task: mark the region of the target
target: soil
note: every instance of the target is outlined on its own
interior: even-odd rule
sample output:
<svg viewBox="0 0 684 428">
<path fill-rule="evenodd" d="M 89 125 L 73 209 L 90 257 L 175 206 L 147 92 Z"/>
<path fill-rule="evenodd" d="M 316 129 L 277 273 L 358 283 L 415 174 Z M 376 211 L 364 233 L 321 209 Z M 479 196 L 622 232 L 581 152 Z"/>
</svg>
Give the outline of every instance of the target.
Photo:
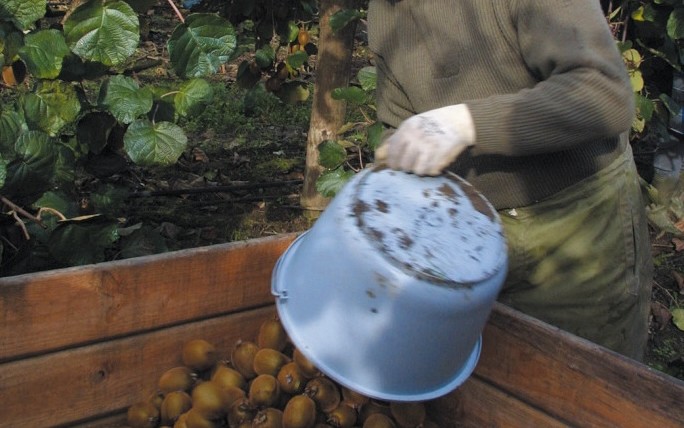
<svg viewBox="0 0 684 428">
<path fill-rule="evenodd" d="M 129 224 L 140 222 L 160 231 L 167 241 L 169 251 L 305 230 L 311 226 L 313 220 L 299 206 L 308 122 L 294 119 L 291 123 L 258 123 L 258 118 L 253 118 L 251 138 L 244 140 L 239 133 L 208 124 L 189 133 L 190 146 L 177 165 L 171 168 L 153 169 L 130 166 L 118 176 L 120 183 L 125 183 L 136 196 L 130 200 L 125 216 Z M 672 307 L 684 307 L 684 288 L 674 272 L 684 272 L 684 252 L 678 252 L 671 236 L 652 230 L 653 252 L 657 262 L 653 290 L 653 305 L 648 352 L 645 362 L 651 367 L 684 380 L 684 332 L 678 329 L 668 317 Z M 152 29 L 144 42 L 141 57 L 164 58 L 165 45 L 172 27 L 159 27 L 166 16 L 175 27 L 175 20 L 163 2 L 150 15 Z M 213 77 L 214 82 L 229 87 L 234 84 L 238 60 L 228 65 L 223 72 Z M 162 66 L 140 74 L 141 79 L 162 80 L 170 77 Z M 368 57 L 358 53 L 355 57 L 355 67 L 366 66 Z"/>
</svg>

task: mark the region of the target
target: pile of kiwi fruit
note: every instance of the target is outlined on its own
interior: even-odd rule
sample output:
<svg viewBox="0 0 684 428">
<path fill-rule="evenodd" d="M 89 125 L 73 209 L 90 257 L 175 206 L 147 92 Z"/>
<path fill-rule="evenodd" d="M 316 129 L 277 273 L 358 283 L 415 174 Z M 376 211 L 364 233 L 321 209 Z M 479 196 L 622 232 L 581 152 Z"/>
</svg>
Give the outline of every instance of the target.
<svg viewBox="0 0 684 428">
<path fill-rule="evenodd" d="M 129 406 L 127 413 L 127 423 L 132 428 L 326 428 L 434 428 L 438 426 L 427 417 L 425 402 L 389 402 L 372 399 L 355 392 L 337 383 L 322 373 L 293 345 L 279 320 L 274 317 L 262 322 L 255 340 L 237 340 L 228 356 L 222 357 L 212 343 L 203 339 L 193 339 L 182 345 L 182 365 L 168 369 L 159 377 L 156 392 L 146 399 Z"/>
</svg>

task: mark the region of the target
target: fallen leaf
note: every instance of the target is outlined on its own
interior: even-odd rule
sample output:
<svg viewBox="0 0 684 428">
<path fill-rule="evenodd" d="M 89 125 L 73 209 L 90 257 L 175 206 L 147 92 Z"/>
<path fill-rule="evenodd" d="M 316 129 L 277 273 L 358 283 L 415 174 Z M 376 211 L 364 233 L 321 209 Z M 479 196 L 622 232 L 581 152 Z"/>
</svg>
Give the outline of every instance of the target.
<svg viewBox="0 0 684 428">
<path fill-rule="evenodd" d="M 672 242 L 675 246 L 675 251 L 678 252 L 684 250 L 684 240 L 683 240 L 679 238 L 674 238 L 673 237 Z"/>
<path fill-rule="evenodd" d="M 672 275 L 675 280 L 678 287 L 680 291 L 680 293 L 684 291 L 684 273 L 679 272 L 675 270 L 671 271 Z"/>
<path fill-rule="evenodd" d="M 672 316 L 672 320 L 675 325 L 679 330 L 684 331 L 684 309 L 680 308 L 678 308 L 671 311 Z"/>
<path fill-rule="evenodd" d="M 673 317 L 670 311 L 666 306 L 659 302 L 653 302 L 651 305 L 651 312 L 653 316 L 655 324 L 656 324 L 657 330 L 663 330 Z"/>
<path fill-rule="evenodd" d="M 674 224 L 675 228 L 677 228 L 680 232 L 684 232 L 684 219 L 680 219 Z"/>
</svg>

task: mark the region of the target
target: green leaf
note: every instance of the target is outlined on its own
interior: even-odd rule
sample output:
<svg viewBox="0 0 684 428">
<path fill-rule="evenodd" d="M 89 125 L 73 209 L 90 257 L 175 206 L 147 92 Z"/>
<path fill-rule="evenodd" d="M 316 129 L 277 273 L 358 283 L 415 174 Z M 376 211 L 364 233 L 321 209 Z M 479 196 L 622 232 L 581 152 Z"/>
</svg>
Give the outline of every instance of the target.
<svg viewBox="0 0 684 428">
<path fill-rule="evenodd" d="M 139 257 L 149 255 L 162 253 L 168 251 L 168 247 L 164 239 L 159 232 L 149 227 L 144 226 L 132 232 L 129 236 L 121 238 L 121 257 L 126 258 Z"/>
<path fill-rule="evenodd" d="M 37 201 L 32 204 L 33 208 L 37 209 L 45 207 L 47 208 L 51 208 L 59 212 L 66 217 L 72 217 L 78 215 L 78 209 L 75 204 L 65 193 L 60 191 L 56 192 L 52 191 L 48 191 L 41 196 Z"/>
<path fill-rule="evenodd" d="M 15 61 L 18 57 L 19 51 L 24 44 L 24 35 L 21 31 L 17 31 L 15 27 L 0 21 L 0 40 L 1 38 L 3 47 L 1 52 L 3 56 L 5 64 L 8 65 Z"/>
<path fill-rule="evenodd" d="M 635 103 L 637 111 L 638 116 L 639 116 L 647 121 L 650 121 L 653 115 L 655 109 L 655 105 L 653 101 L 645 97 L 640 94 L 635 94 Z"/>
<path fill-rule="evenodd" d="M 297 38 L 299 33 L 299 26 L 294 22 L 289 20 L 288 25 L 288 32 L 287 43 L 291 43 L 298 39 Z"/>
<path fill-rule="evenodd" d="M 22 100 L 22 104 L 24 111 L 26 120 L 30 128 L 37 128 L 44 131 L 52 136 L 57 135 L 62 128 L 76 119 L 81 109 L 81 105 L 76 91 L 72 85 L 61 81 L 54 81 L 44 80 L 39 82 L 34 92 L 26 94 Z"/>
<path fill-rule="evenodd" d="M 10 158 L 14 157 L 16 140 L 21 133 L 28 130 L 24 117 L 19 113 L 13 110 L 5 110 L 0 115 L 0 152 Z"/>
<path fill-rule="evenodd" d="M 384 130 L 384 128 L 381 122 L 376 122 L 367 128 L 367 141 L 369 149 L 374 153 L 377 148 L 382 142 L 382 137 Z"/>
<path fill-rule="evenodd" d="M 67 44 L 74 53 L 86 61 L 99 62 L 108 66 L 117 66 L 123 64 L 135 51 L 139 43 L 139 23 L 137 14 L 125 1 L 108 1 L 89 1 L 82 4 L 70 15 L 64 24 L 64 31 Z"/>
<path fill-rule="evenodd" d="M 360 11 L 352 9 L 342 9 L 332 15 L 329 22 L 331 28 L 333 32 L 337 32 L 349 24 L 349 23 L 359 19 L 363 16 Z"/>
<path fill-rule="evenodd" d="M 234 28 L 227 20 L 214 14 L 190 14 L 184 24 L 178 25 L 172 34 L 168 44 L 171 65 L 179 76 L 184 78 L 201 77 L 216 73 L 220 66 L 229 60 L 237 45 L 237 40 Z"/>
<path fill-rule="evenodd" d="M 33 26 L 34 22 L 41 18 L 45 15 L 47 6 L 47 0 L 2 0 L 0 3 L 0 20 L 11 20 L 17 27 L 23 31 L 28 30 Z"/>
<path fill-rule="evenodd" d="M 54 79 L 59 75 L 62 67 L 63 58 L 70 53 L 61 31 L 54 30 L 44 30 L 26 35 L 24 42 L 24 46 L 19 50 L 19 55 L 26 65 L 29 72 L 35 77 L 45 79 Z"/>
<path fill-rule="evenodd" d="M 116 123 L 116 119 L 108 113 L 104 112 L 90 112 L 81 118 L 78 123 L 76 130 L 76 135 L 79 143 L 85 147 L 87 147 L 90 153 L 99 154 L 108 143 L 109 136 Z"/>
<path fill-rule="evenodd" d="M 676 308 L 671 311 L 672 317 L 673 322 L 678 329 L 682 331 L 684 331 L 684 309 L 682 308 Z"/>
<path fill-rule="evenodd" d="M 323 172 L 316 182 L 316 189 L 323 197 L 334 197 L 342 188 L 355 174 L 353 171 L 346 171 L 341 167 L 336 169 Z"/>
<path fill-rule="evenodd" d="M 2 188 L 5 184 L 5 183 L 7 176 L 7 169 L 8 161 L 5 159 L 0 155 L 0 188 Z"/>
<path fill-rule="evenodd" d="M 54 177 L 56 160 L 56 151 L 54 143 L 48 135 L 40 131 L 28 131 L 21 134 L 16 141 L 15 147 L 17 158 L 8 165 L 6 182 L 3 191 L 10 194 L 16 193 L 26 195 L 41 193 L 46 190 Z"/>
<path fill-rule="evenodd" d="M 318 145 L 319 157 L 319 164 L 328 169 L 334 169 L 341 165 L 347 159 L 347 153 L 343 146 L 332 140 L 326 140 Z"/>
<path fill-rule="evenodd" d="M 675 40 L 682 39 L 684 38 L 684 7 L 676 7 L 668 17 L 667 26 L 667 33 L 669 37 Z"/>
<path fill-rule="evenodd" d="M 153 95 L 149 90 L 145 89 L 141 90 L 137 82 L 132 78 L 122 75 L 117 75 L 105 82 L 100 89 L 100 104 L 108 109 L 117 120 L 127 124 L 132 122 L 142 115 L 150 111 L 153 104 Z"/>
<path fill-rule="evenodd" d="M 55 259 L 68 266 L 76 266 L 97 263 L 105 261 L 105 249 L 109 248 L 118 240 L 117 225 L 113 223 L 103 224 L 101 220 L 97 219 L 92 221 L 61 223 L 51 235 L 48 244 L 49 252 Z"/>
<path fill-rule="evenodd" d="M 363 89 L 354 85 L 349 87 L 341 88 L 335 88 L 331 93 L 331 97 L 336 100 L 342 100 L 347 101 L 352 103 L 361 104 L 365 103 L 367 99 L 367 95 Z"/>
<path fill-rule="evenodd" d="M 119 187 L 109 184 L 105 184 L 98 187 L 96 191 L 91 194 L 91 201 L 98 212 L 114 212 L 122 210 L 129 193 L 127 189 L 123 187 Z"/>
<path fill-rule="evenodd" d="M 134 162 L 139 165 L 170 165 L 175 163 L 185 149 L 187 144 L 187 138 L 182 129 L 178 126 L 169 122 L 163 122 L 153 123 L 147 120 L 137 120 L 130 125 L 124 137 L 124 148 L 127 153 Z"/>
<path fill-rule="evenodd" d="M 270 68 L 273 64 L 275 60 L 276 55 L 274 50 L 270 45 L 266 45 L 259 49 L 255 53 L 255 60 L 257 64 L 261 69 L 265 69 Z"/>
<path fill-rule="evenodd" d="M 213 100 L 213 90 L 211 86 L 206 80 L 200 79 L 192 79 L 182 84 L 178 92 L 174 97 L 174 107 L 179 116 L 186 116 L 200 113 L 201 108 Z"/>
<path fill-rule="evenodd" d="M 290 81 L 284 83 L 281 87 L 275 94 L 279 99 L 287 104 L 292 105 L 299 103 L 305 102 L 308 98 L 310 94 L 309 89 L 307 85 L 300 82 L 294 81 Z"/>
<path fill-rule="evenodd" d="M 357 75 L 357 77 L 361 86 L 364 91 L 369 92 L 375 90 L 377 86 L 377 72 L 375 66 L 367 66 L 360 69 Z"/>
<path fill-rule="evenodd" d="M 300 50 L 287 56 L 286 60 L 286 64 L 294 69 L 298 69 L 306 63 L 308 59 L 308 54 L 304 51 Z"/>
</svg>

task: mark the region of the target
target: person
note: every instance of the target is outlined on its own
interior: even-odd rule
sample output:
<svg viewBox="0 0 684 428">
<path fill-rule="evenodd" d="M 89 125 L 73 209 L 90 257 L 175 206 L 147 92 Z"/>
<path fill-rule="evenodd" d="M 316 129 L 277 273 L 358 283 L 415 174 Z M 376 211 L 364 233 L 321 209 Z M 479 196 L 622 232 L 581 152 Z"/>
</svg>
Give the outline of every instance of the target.
<svg viewBox="0 0 684 428">
<path fill-rule="evenodd" d="M 649 235 L 640 184 L 627 135 L 636 110 L 629 77 L 599 4 L 596 0 L 370 0 L 368 12 L 369 45 L 377 68 L 377 115 L 391 131 L 377 150 L 375 162 L 420 175 L 437 175 L 447 169 L 466 179 L 487 198 L 500 214 L 509 251 L 509 271 L 498 300 L 523 312 L 637 360 L 642 359 L 647 344 L 652 270 Z"/>
</svg>

